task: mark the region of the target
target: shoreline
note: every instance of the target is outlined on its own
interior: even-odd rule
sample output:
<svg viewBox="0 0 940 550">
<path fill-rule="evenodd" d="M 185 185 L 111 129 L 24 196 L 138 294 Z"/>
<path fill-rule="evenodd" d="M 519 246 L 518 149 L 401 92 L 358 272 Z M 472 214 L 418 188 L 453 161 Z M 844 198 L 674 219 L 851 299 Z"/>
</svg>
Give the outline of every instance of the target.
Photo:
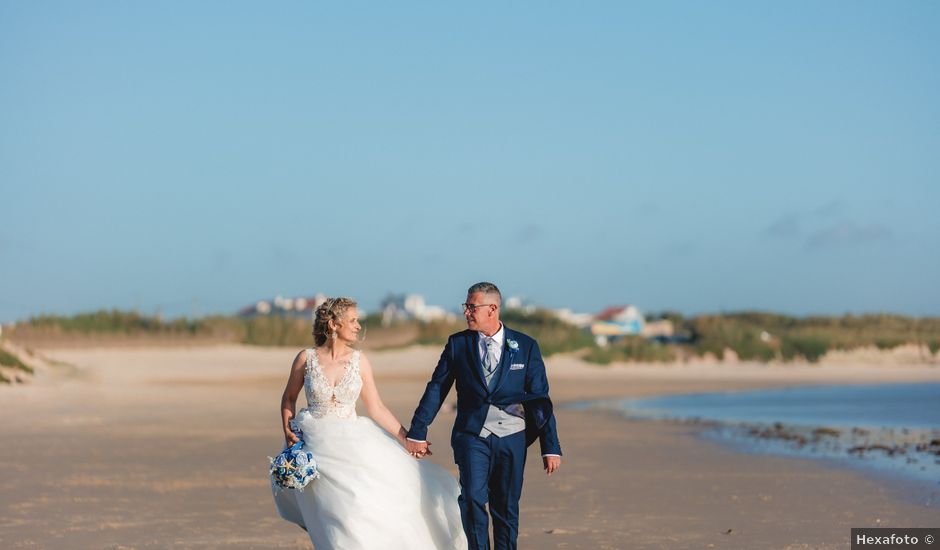
<svg viewBox="0 0 940 550">
<path fill-rule="evenodd" d="M 929 507 L 940 507 L 940 439 L 940 427 L 884 426 L 852 425 L 824 421 L 798 422 L 791 420 L 760 421 L 742 420 L 713 416 L 682 413 L 659 404 L 651 408 L 644 405 L 645 399 L 600 399 L 568 403 L 563 406 L 574 410 L 612 413 L 627 420 L 688 426 L 695 431 L 695 437 L 720 444 L 739 453 L 758 455 L 770 455 L 811 460 L 826 463 L 832 467 L 859 471 L 877 480 L 883 480 L 904 488 L 904 499 Z M 693 398 L 711 394 L 676 394 Z M 740 392 L 718 392 L 723 393 L 749 393 L 763 390 L 745 390 Z M 819 386 L 785 387 L 787 389 L 815 388 Z M 891 384 L 877 384 L 882 388 Z"/>
<path fill-rule="evenodd" d="M 74 365 L 75 372 L 38 372 L 33 384 L 0 387 L 0 468 L 11 474 L 0 479 L 0 539 L 5 547 L 144 548 L 174 545 L 196 548 L 309 548 L 309 539 L 276 516 L 265 474 L 266 458 L 280 447 L 277 407 L 296 349 L 222 345 L 195 348 L 42 350 L 50 359 Z M 544 548 L 844 548 L 852 527 L 914 527 L 935 521 L 936 511 L 905 501 L 891 486 L 855 472 L 797 458 L 747 455 L 697 437 L 695 426 L 629 420 L 612 413 L 577 411 L 556 407 L 564 457 L 561 471 L 550 477 L 543 475 L 536 447 L 530 449 L 521 511 L 520 546 Z M 579 400 L 843 382 L 940 380 L 940 369 L 924 366 L 877 366 L 619 365 L 597 368 L 568 355 L 547 358 L 552 397 L 558 405 Z M 437 348 L 415 347 L 399 350 L 368 352 L 384 402 L 401 421 L 407 422 L 441 350 Z M 430 460 L 456 473 L 448 443 L 454 412 L 444 408 L 430 429 L 434 453 Z M 59 452 L 34 454 L 51 440 L 66 452 L 71 466 L 53 481 L 43 477 L 63 460 Z M 44 526 L 42 517 L 61 517 L 57 526 Z"/>
</svg>

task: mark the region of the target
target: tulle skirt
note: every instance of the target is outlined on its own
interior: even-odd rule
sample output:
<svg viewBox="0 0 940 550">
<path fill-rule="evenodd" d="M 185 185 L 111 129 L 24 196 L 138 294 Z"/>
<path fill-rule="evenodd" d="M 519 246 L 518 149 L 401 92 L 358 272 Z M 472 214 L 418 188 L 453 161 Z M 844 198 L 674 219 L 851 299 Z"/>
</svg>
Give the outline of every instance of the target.
<svg viewBox="0 0 940 550">
<path fill-rule="evenodd" d="M 467 542 L 462 529 L 457 499 L 460 490 L 456 479 L 444 469 L 426 460 L 416 460 L 407 453 L 397 441 L 368 418 L 360 417 L 354 419 L 316 418 L 302 410 L 296 420 L 302 431 L 306 448 L 313 453 L 321 474 L 320 478 L 311 481 L 303 491 L 275 490 L 275 502 L 280 515 L 306 529 L 316 550 L 439 549 L 467 549 Z"/>
</svg>

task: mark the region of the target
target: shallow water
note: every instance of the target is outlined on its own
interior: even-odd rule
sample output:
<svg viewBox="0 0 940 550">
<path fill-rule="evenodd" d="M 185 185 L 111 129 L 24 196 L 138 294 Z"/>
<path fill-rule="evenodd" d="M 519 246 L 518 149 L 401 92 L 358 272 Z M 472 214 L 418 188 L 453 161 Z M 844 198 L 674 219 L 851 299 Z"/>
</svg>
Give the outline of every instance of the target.
<svg viewBox="0 0 940 550">
<path fill-rule="evenodd" d="M 937 505 L 937 488 L 940 481 L 940 383 L 919 383 L 858 386 L 819 386 L 737 392 L 705 393 L 578 403 L 574 407 L 612 409 L 632 418 L 667 419 L 704 425 L 707 429 L 701 434 L 707 439 L 730 445 L 740 451 L 822 459 L 844 466 L 867 468 L 931 487 L 928 505 Z"/>
<path fill-rule="evenodd" d="M 722 422 L 774 423 L 778 422 L 790 425 L 881 428 L 940 429 L 940 384 L 934 383 L 894 384 L 863 386 L 823 386 L 737 392 L 678 395 L 628 401 L 624 402 L 625 407 L 643 415 L 688 419 L 698 418 Z"/>
</svg>

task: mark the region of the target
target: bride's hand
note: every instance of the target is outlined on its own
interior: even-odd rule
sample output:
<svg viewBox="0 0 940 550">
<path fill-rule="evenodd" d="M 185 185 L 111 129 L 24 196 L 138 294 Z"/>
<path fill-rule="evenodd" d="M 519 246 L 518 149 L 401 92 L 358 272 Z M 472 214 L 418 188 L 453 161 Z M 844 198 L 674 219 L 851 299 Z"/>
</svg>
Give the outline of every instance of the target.
<svg viewBox="0 0 940 550">
<path fill-rule="evenodd" d="M 424 456 L 434 454 L 429 450 L 430 442 L 425 441 L 421 442 L 407 440 L 405 446 L 407 452 L 417 459 L 423 458 Z"/>
<path fill-rule="evenodd" d="M 299 440 L 298 436 L 294 433 L 287 427 L 284 431 L 285 437 L 285 441 L 288 446 L 292 445 L 298 442 Z"/>
</svg>

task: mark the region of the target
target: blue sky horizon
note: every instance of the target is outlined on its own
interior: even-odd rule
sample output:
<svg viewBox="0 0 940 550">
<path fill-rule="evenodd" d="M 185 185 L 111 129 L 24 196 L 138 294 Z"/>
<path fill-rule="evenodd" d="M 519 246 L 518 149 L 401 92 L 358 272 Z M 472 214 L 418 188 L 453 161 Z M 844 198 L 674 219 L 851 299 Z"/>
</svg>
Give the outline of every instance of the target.
<svg viewBox="0 0 940 550">
<path fill-rule="evenodd" d="M 0 322 L 113 308 L 176 316 L 231 313 L 263 297 L 350 294 L 371 310 L 390 292 L 415 292 L 447 308 L 462 301 L 467 286 L 482 279 L 538 304 L 590 312 L 627 302 L 649 311 L 708 312 L 758 310 L 797 315 L 889 312 L 917 316 L 940 316 L 940 216 L 940 4 L 926 1 L 757 4 L 740 1 L 638 3 L 602 2 L 578 6 L 521 2 L 510 5 L 428 6 L 282 4 L 266 7 L 246 2 L 37 2 L 0 2 L 0 239 Z"/>
</svg>

